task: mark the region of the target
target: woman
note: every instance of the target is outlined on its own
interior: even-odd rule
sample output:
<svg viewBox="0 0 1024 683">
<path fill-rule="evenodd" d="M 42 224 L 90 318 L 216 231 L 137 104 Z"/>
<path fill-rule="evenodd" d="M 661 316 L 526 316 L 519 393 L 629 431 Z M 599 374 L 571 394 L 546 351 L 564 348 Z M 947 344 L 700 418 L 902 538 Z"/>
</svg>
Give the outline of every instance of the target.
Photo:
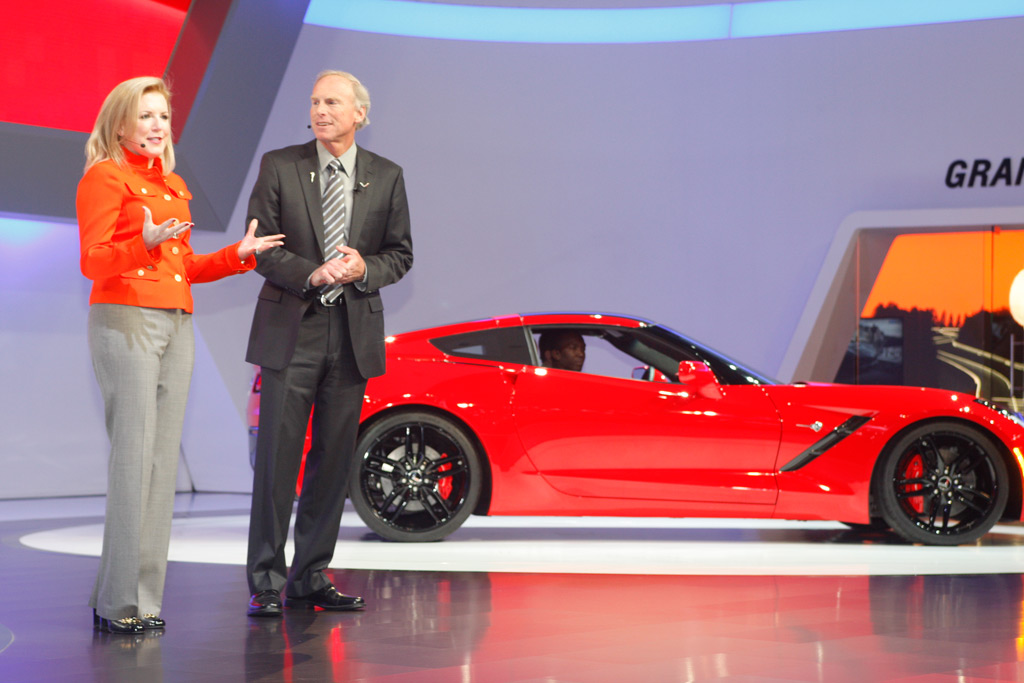
<svg viewBox="0 0 1024 683">
<path fill-rule="evenodd" d="M 183 180 L 173 172 L 175 160 L 171 136 L 170 93 L 161 78 L 143 77 L 122 82 L 106 97 L 86 146 L 86 171 L 78 187 L 76 204 L 80 230 L 82 273 L 92 281 L 88 329 L 93 365 L 104 401 L 106 424 L 111 443 L 105 523 L 101 565 L 91 600 L 96 628 L 112 633 L 139 633 L 147 629 L 162 629 L 161 609 L 183 419 L 194 358 L 191 282 L 208 282 L 254 268 L 256 252 L 281 245 L 282 235 L 255 237 L 256 221 L 252 221 L 243 240 L 212 254 L 195 254 L 189 245 L 189 193 Z"/>
</svg>

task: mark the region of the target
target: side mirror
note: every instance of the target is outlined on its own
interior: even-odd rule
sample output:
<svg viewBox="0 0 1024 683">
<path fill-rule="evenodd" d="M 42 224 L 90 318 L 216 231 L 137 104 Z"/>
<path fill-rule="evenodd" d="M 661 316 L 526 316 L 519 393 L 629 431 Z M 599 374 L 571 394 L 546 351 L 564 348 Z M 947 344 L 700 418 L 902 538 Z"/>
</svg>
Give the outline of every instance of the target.
<svg viewBox="0 0 1024 683">
<path fill-rule="evenodd" d="M 723 395 L 716 377 L 709 367 L 704 363 L 693 361 L 680 361 L 678 374 L 679 382 L 696 395 L 711 399 L 720 399 Z"/>
<path fill-rule="evenodd" d="M 669 383 L 670 381 L 668 377 L 658 369 L 648 365 L 635 367 L 632 372 L 632 378 L 634 379 L 654 382 Z"/>
</svg>

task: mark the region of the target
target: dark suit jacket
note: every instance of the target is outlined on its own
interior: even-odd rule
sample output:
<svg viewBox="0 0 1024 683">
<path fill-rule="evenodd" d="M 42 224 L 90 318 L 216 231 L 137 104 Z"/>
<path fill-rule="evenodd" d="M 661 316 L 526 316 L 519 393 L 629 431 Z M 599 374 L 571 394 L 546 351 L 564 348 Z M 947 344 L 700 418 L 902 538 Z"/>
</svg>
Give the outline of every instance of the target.
<svg viewBox="0 0 1024 683">
<path fill-rule="evenodd" d="M 258 296 L 246 358 L 247 362 L 274 369 L 286 367 L 294 352 L 300 323 L 317 290 L 303 291 L 307 279 L 324 260 L 324 232 L 316 141 L 268 152 L 262 159 L 259 175 L 250 198 L 246 226 L 254 217 L 259 223 L 257 235 L 284 233 L 284 246 L 258 255 L 256 270 L 267 279 Z M 346 313 L 359 373 L 367 379 L 385 372 L 383 306 L 378 289 L 398 281 L 410 268 L 413 260 L 409 213 L 402 169 L 391 161 L 361 148 L 357 148 L 355 188 L 352 200 L 349 245 L 360 252 L 366 264 L 367 278 L 365 292 L 347 284 L 344 291 Z"/>
</svg>

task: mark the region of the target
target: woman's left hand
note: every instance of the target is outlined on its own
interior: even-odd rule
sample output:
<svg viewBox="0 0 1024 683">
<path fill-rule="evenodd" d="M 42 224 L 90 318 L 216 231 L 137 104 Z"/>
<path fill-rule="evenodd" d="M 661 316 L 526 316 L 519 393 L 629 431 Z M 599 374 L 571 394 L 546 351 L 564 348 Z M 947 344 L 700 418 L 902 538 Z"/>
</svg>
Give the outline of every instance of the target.
<svg viewBox="0 0 1024 683">
<path fill-rule="evenodd" d="M 191 228 L 193 224 L 191 222 L 181 223 L 174 217 L 158 225 L 154 224 L 149 207 L 143 206 L 144 218 L 143 216 L 142 238 L 147 250 L 152 250 L 165 241 L 172 238 L 177 238 L 182 232 Z"/>
<path fill-rule="evenodd" d="M 238 251 L 238 256 L 241 261 L 245 261 L 252 254 L 258 254 L 265 250 L 283 245 L 284 234 L 279 234 L 257 237 L 255 234 L 258 224 L 257 219 L 253 219 L 250 223 L 245 236 L 239 244 Z"/>
</svg>

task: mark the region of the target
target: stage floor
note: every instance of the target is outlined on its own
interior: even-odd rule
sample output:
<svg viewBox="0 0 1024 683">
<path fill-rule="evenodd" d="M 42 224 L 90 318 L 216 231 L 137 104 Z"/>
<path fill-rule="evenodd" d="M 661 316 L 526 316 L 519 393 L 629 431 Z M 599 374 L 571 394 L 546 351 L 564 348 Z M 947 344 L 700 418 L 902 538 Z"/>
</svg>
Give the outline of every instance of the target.
<svg viewBox="0 0 1024 683">
<path fill-rule="evenodd" d="M 283 619 L 263 620 L 246 617 L 247 590 L 243 568 L 249 496 L 201 494 L 178 496 L 163 614 L 168 629 L 131 637 L 94 633 L 86 602 L 98 564 L 103 498 L 0 501 L 0 577 L 6 590 L 0 613 L 0 680 L 5 681 L 521 681 L 556 682 L 651 681 L 1011 681 L 1024 680 L 1024 526 L 1000 526 L 977 546 L 936 549 L 907 545 L 881 534 L 858 534 L 838 524 L 703 520 L 630 520 L 599 518 L 475 518 L 443 543 L 386 544 L 368 532 L 351 509 L 346 512 L 331 573 L 340 590 L 367 598 L 365 612 L 341 614 L 288 611 Z"/>
</svg>

